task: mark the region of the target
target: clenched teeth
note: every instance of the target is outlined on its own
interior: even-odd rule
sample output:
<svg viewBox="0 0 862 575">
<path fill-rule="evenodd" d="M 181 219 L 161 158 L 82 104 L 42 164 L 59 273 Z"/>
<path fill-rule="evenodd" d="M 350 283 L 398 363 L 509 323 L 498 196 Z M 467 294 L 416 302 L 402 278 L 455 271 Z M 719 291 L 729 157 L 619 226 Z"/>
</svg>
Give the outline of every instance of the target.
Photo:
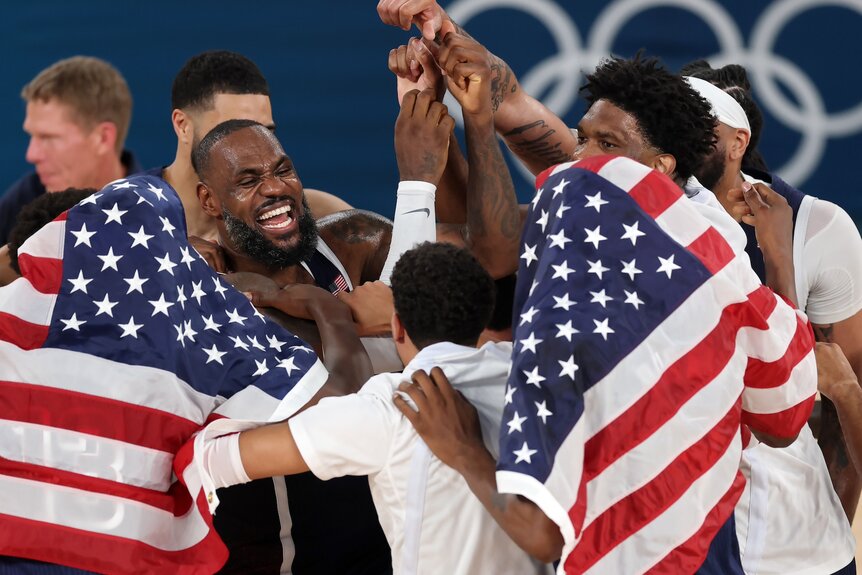
<svg viewBox="0 0 862 575">
<path fill-rule="evenodd" d="M 288 213 L 292 211 L 291 205 L 286 205 L 281 207 L 265 212 L 256 219 L 259 221 L 263 221 L 285 213 Z"/>
</svg>

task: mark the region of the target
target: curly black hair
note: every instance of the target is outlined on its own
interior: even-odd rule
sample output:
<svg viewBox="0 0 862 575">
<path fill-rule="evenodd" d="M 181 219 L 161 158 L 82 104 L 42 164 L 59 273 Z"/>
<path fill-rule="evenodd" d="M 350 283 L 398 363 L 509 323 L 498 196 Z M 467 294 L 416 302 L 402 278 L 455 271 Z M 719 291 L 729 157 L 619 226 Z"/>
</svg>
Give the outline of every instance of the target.
<svg viewBox="0 0 862 575">
<path fill-rule="evenodd" d="M 238 94 L 269 95 L 268 83 L 258 67 L 251 60 L 240 54 L 224 50 L 203 52 L 189 59 L 177 74 L 172 85 L 172 109 L 183 109 L 196 108 L 209 109 L 213 104 L 214 97 L 218 94 Z"/>
<path fill-rule="evenodd" d="M 651 146 L 673 156 L 676 161 L 676 179 L 682 183 L 689 178 L 707 155 L 713 151 L 716 141 L 714 130 L 716 124 L 709 103 L 701 97 L 679 76 L 673 74 L 663 67 L 657 59 L 643 57 L 640 53 L 632 59 L 614 57 L 604 60 L 592 74 L 587 75 L 587 84 L 581 89 L 589 106 L 600 100 L 606 100 L 634 117 L 643 136 Z"/>
<path fill-rule="evenodd" d="M 396 264 L 391 277 L 391 284 L 395 309 L 414 345 L 419 349 L 435 343 L 446 341 L 473 347 L 488 323 L 494 306 L 494 282 L 478 261 L 466 250 L 449 244 L 425 242 L 403 254 Z"/>
<path fill-rule="evenodd" d="M 751 167 L 763 171 L 768 171 L 768 167 L 757 147 L 761 136 L 763 125 L 763 115 L 753 96 L 746 69 L 742 65 L 732 64 L 717 68 L 713 68 L 706 60 L 700 59 L 683 66 L 680 73 L 684 76 L 691 76 L 705 80 L 722 89 L 734 98 L 742 107 L 748 118 L 751 129 L 749 141 L 742 163 L 744 167 Z"/>
<path fill-rule="evenodd" d="M 8 243 L 11 267 L 17 274 L 21 274 L 18 262 L 18 249 L 26 240 L 44 226 L 75 205 L 82 200 L 96 192 L 96 189 L 88 188 L 78 189 L 69 187 L 66 191 L 46 193 L 38 197 L 24 206 L 17 216 L 16 223 L 9 233 Z"/>
</svg>

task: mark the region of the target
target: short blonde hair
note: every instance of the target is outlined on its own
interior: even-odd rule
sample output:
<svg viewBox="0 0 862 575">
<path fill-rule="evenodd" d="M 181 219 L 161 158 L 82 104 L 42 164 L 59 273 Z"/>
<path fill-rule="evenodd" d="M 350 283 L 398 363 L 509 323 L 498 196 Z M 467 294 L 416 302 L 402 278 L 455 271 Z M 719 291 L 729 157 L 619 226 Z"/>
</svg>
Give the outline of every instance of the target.
<svg viewBox="0 0 862 575">
<path fill-rule="evenodd" d="M 74 120 L 83 128 L 90 130 L 95 124 L 106 121 L 115 124 L 117 131 L 116 153 L 121 153 L 130 124 L 132 109 L 132 99 L 127 83 L 121 74 L 111 65 L 103 60 L 94 57 L 76 56 L 55 63 L 41 72 L 22 89 L 21 96 L 27 102 L 56 100 L 70 107 L 75 115 Z"/>
</svg>

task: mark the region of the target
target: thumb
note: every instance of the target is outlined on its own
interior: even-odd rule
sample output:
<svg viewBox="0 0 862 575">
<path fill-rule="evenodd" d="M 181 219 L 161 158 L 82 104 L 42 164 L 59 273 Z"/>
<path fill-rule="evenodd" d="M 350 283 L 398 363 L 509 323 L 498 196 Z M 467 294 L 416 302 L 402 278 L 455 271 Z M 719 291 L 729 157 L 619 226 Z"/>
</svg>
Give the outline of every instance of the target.
<svg viewBox="0 0 862 575">
<path fill-rule="evenodd" d="M 749 182 L 744 182 L 742 187 L 743 195 L 745 201 L 752 213 L 755 217 L 760 210 L 769 207 L 767 203 L 763 199 L 757 189 L 755 189 Z"/>
</svg>

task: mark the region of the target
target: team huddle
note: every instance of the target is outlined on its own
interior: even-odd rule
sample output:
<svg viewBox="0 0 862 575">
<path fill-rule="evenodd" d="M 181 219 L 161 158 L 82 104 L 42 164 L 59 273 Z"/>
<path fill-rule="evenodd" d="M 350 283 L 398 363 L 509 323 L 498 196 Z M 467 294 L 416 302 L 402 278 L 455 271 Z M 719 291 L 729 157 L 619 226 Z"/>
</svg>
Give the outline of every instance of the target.
<svg viewBox="0 0 862 575">
<path fill-rule="evenodd" d="M 572 128 L 522 88 L 509 66 L 458 25 L 434 0 L 380 0 L 376 9 L 383 23 L 422 33 L 388 54 L 401 108 L 393 131 L 399 179 L 392 220 L 302 185 L 297 167 L 276 134 L 267 81 L 252 60 L 231 51 L 207 51 L 189 59 L 173 80 L 171 121 L 178 140 L 174 161 L 145 171 L 124 147 L 133 101 L 121 74 L 104 60 L 80 56 L 62 60 L 38 74 L 24 89 L 29 162 L 36 168 L 0 196 L 0 449 L 0 574 L 158 573 L 429 574 L 855 574 L 853 519 L 862 486 L 862 387 L 862 237 L 841 207 L 797 190 L 772 172 L 757 148 L 764 123 L 743 67 L 694 61 L 674 75 L 653 57 L 606 57 L 585 80 L 585 116 Z M 499 140 L 537 177 L 533 201 L 519 205 Z M 462 152 L 445 94 L 457 101 L 465 135 Z"/>
</svg>

